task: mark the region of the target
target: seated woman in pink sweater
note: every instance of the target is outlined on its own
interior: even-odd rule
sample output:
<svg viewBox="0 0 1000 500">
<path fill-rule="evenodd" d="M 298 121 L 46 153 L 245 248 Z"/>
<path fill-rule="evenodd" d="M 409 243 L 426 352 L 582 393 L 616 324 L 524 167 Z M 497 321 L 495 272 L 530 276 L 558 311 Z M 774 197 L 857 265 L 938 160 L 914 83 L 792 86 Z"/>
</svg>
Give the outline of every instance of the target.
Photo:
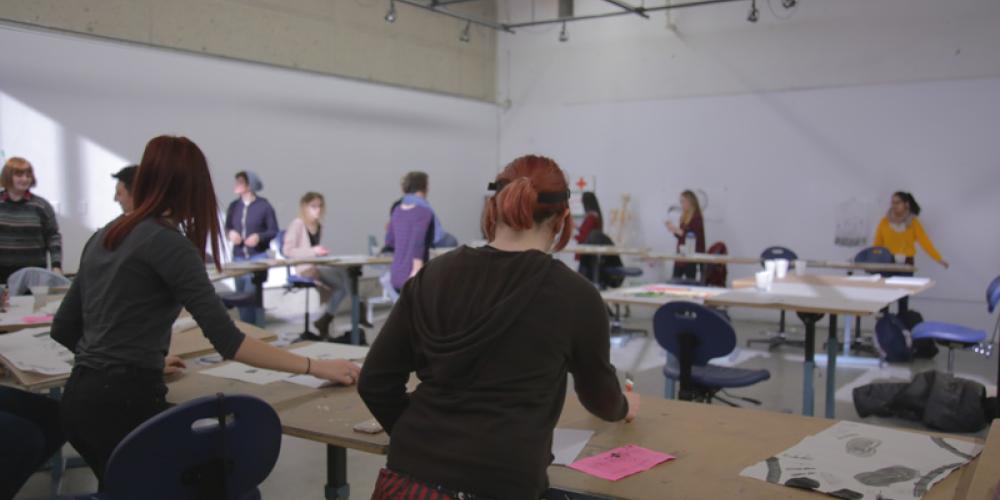
<svg viewBox="0 0 1000 500">
<path fill-rule="evenodd" d="M 320 193 L 308 192 L 301 198 L 299 216 L 291 222 L 286 231 L 283 244 L 282 253 L 289 258 L 298 258 L 321 257 L 329 254 L 329 250 L 320 244 L 322 221 L 325 211 L 325 199 Z M 295 267 L 296 274 L 315 280 L 321 301 L 326 304 L 324 314 L 313 323 L 319 333 L 318 337 L 308 340 L 329 339 L 329 328 L 333 321 L 336 312 L 341 303 L 347 296 L 349 288 L 349 278 L 344 268 L 307 264 Z"/>
</svg>

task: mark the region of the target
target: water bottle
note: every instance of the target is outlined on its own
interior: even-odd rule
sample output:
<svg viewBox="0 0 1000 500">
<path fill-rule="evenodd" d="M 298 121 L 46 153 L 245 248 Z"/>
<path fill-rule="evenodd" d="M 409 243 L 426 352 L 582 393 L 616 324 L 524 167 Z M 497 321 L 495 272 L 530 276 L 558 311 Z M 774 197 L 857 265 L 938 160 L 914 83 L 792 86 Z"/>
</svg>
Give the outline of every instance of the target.
<svg viewBox="0 0 1000 500">
<path fill-rule="evenodd" d="M 693 255 L 696 251 L 696 234 L 693 232 L 688 232 L 685 237 L 685 245 L 686 251 L 684 252 L 688 255 Z"/>
</svg>

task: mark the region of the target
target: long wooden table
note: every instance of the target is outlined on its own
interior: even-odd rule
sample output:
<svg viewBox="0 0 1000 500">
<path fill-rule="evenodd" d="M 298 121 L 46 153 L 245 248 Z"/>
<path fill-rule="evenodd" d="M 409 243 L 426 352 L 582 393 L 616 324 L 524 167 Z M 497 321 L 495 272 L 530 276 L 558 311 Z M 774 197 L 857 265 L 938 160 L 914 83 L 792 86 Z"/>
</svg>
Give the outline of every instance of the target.
<svg viewBox="0 0 1000 500">
<path fill-rule="evenodd" d="M 360 344 L 361 338 L 360 322 L 361 318 L 361 305 L 359 281 L 364 266 L 371 265 L 386 265 L 391 264 L 393 260 L 391 256 L 357 256 L 331 255 L 320 257 L 280 259 L 264 259 L 252 261 L 245 261 L 229 264 L 224 268 L 224 272 L 254 272 L 279 267 L 291 267 L 299 265 L 311 265 L 337 267 L 344 268 L 347 272 L 349 279 L 351 302 L 351 343 L 356 345 Z"/>
<path fill-rule="evenodd" d="M 770 500 L 775 498 L 804 499 L 820 498 L 816 493 L 793 489 L 739 476 L 742 469 L 788 448 L 807 436 L 817 433 L 834 424 L 834 420 L 694 403 L 644 396 L 638 419 L 631 424 L 605 422 L 585 411 L 575 396 L 569 395 L 558 423 L 558 427 L 596 430 L 580 458 L 628 444 L 637 444 L 676 456 L 677 460 L 617 482 L 604 481 L 562 466 L 549 466 L 550 485 L 557 490 L 584 493 L 602 498 L 655 499 L 677 499 L 730 498 Z M 373 418 L 353 386 L 310 389 L 282 382 L 261 386 L 188 372 L 169 384 L 168 400 L 175 403 L 218 392 L 251 394 L 270 402 L 278 411 L 284 434 L 324 444 L 327 448 L 327 479 L 325 499 L 347 500 L 350 492 L 346 474 L 347 449 L 382 455 L 389 453 L 389 437 L 384 433 L 372 435 L 353 431 L 353 425 Z M 932 500 L 950 499 L 972 480 L 971 467 L 965 467 L 932 488 L 926 498 Z"/>
<path fill-rule="evenodd" d="M 955 500 L 995 500 L 1000 497 L 1000 419 L 995 419 L 989 432 L 985 447 L 977 462 L 969 465 L 970 470 L 974 475 L 967 490 L 955 495 Z"/>
<path fill-rule="evenodd" d="M 789 276 L 784 279 L 776 280 L 772 291 L 761 291 L 747 285 L 753 282 L 748 279 L 737 280 L 733 283 L 741 287 L 705 298 L 705 304 L 716 307 L 743 307 L 784 310 L 796 312 L 805 325 L 805 352 L 803 380 L 803 415 L 812 416 L 814 409 L 813 374 L 815 367 L 815 348 L 816 324 L 825 315 L 829 315 L 829 334 L 827 344 L 826 417 L 831 418 L 835 416 L 836 366 L 838 352 L 837 315 L 869 316 L 877 313 L 902 297 L 913 295 L 929 289 L 934 284 L 931 280 L 924 286 L 903 286 L 887 285 L 883 279 L 878 282 L 854 280 L 845 277 Z"/>
</svg>

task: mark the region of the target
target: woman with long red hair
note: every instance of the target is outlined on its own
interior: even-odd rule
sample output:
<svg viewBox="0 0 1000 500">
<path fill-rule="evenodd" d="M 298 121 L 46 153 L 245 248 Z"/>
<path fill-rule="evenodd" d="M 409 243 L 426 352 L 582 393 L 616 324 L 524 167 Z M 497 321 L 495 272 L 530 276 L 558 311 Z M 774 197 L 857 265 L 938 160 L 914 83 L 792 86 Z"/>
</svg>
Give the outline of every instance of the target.
<svg viewBox="0 0 1000 500">
<path fill-rule="evenodd" d="M 206 159 L 200 149 L 186 137 L 159 136 L 148 142 L 133 187 L 135 210 L 120 217 L 93 235 L 84 248 L 78 273 L 52 324 L 52 337 L 75 353 L 75 364 L 61 401 L 60 416 L 66 436 L 101 481 L 110 453 L 125 436 L 144 421 L 165 409 L 164 358 L 170 343 L 171 327 L 182 308 L 187 308 L 220 355 L 262 368 L 308 374 L 343 384 L 355 383 L 359 369 L 347 360 L 312 360 L 274 347 L 243 334 L 229 317 L 205 272 L 206 248 L 210 248 L 216 268 L 220 268 L 218 207 Z"/>
<path fill-rule="evenodd" d="M 403 287 L 400 298 L 366 358 L 358 388 L 364 402 L 391 437 L 387 465 L 378 478 L 372 499 L 433 498 L 489 498 L 498 500 L 539 498 L 547 489 L 553 430 L 560 415 L 567 388 L 567 373 L 573 373 L 577 396 L 588 410 L 607 421 L 632 420 L 638 408 L 638 396 L 622 393 L 610 357 L 609 325 L 603 301 L 593 285 L 549 254 L 565 247 L 573 231 L 568 205 L 569 193 L 565 175 L 552 159 L 527 155 L 512 162 L 496 178 L 484 212 L 483 228 L 491 244 L 482 248 L 464 247 L 432 260 Z M 408 395 L 407 382 L 414 371 L 422 382 Z"/>
</svg>

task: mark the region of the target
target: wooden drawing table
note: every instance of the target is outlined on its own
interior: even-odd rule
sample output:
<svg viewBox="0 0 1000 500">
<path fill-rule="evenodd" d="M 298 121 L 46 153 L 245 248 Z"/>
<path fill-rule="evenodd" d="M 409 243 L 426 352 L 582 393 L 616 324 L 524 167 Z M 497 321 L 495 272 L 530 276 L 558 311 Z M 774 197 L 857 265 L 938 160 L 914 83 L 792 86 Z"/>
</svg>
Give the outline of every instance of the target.
<svg viewBox="0 0 1000 500">
<path fill-rule="evenodd" d="M 610 304 L 617 304 L 658 307 L 673 301 L 682 300 L 702 303 L 707 297 L 726 292 L 726 288 L 678 285 L 672 284 L 652 284 L 628 288 L 608 290 L 601 293 L 603 300 Z"/>
<path fill-rule="evenodd" d="M 26 323 L 22 321 L 22 318 L 9 318 L 12 322 L 0 324 L 0 334 L 24 329 L 50 326 L 52 322 L 51 320 L 33 323 Z M 59 294 L 52 294 L 46 297 L 46 308 L 54 303 L 61 303 L 66 293 L 61 293 Z M 34 314 L 40 314 L 41 308 L 34 308 Z"/>
<path fill-rule="evenodd" d="M 973 477 L 967 490 L 955 495 L 954 500 L 995 500 L 1000 493 L 1000 419 L 994 420 L 988 435 L 985 447 L 977 462 L 970 465 Z"/>
<path fill-rule="evenodd" d="M 776 280 L 771 291 L 760 291 L 753 287 L 746 287 L 747 280 L 737 280 L 733 283 L 744 286 L 705 299 L 705 305 L 717 307 L 746 307 L 795 311 L 805 324 L 805 354 L 803 384 L 803 415 L 812 416 L 814 407 L 813 372 L 815 368 L 815 337 L 816 323 L 825 315 L 829 315 L 829 335 L 827 345 L 826 417 L 834 418 L 834 397 L 836 389 L 836 362 L 838 350 L 837 315 L 862 316 L 873 315 L 901 298 L 928 289 L 934 282 L 918 287 L 898 287 L 862 281 L 856 281 L 841 277 L 790 276 L 784 279 Z"/>
<path fill-rule="evenodd" d="M 596 430 L 580 458 L 597 454 L 623 445 L 634 444 L 676 456 L 676 460 L 659 465 L 648 471 L 613 482 L 590 476 L 564 466 L 550 466 L 548 472 L 552 488 L 617 499 L 663 499 L 820 500 L 829 497 L 806 490 L 800 490 L 740 476 L 743 469 L 787 449 L 806 437 L 822 431 L 836 423 L 832 420 L 756 410 L 661 399 L 643 395 L 638 418 L 631 424 L 605 422 L 587 413 L 574 396 L 567 398 L 558 427 Z M 956 491 L 971 480 L 972 461 L 933 487 L 924 498 L 928 500 L 952 499 Z M 952 437 L 944 434 L 924 433 Z"/>
</svg>

